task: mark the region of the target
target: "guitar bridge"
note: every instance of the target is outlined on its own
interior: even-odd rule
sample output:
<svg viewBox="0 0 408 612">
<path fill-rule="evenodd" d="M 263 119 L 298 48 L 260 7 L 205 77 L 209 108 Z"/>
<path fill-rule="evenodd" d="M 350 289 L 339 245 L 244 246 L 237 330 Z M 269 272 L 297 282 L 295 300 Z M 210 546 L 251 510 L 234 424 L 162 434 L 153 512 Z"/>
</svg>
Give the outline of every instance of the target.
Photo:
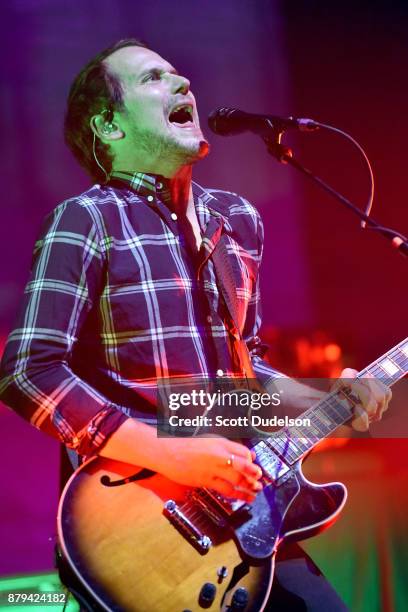
<svg viewBox="0 0 408 612">
<path fill-rule="evenodd" d="M 194 547 L 202 554 L 206 554 L 212 545 L 212 540 L 198 529 L 190 520 L 183 511 L 182 511 L 174 500 L 168 500 L 164 505 L 163 514 L 176 529 L 181 532 L 183 536 L 187 538 Z"/>
</svg>

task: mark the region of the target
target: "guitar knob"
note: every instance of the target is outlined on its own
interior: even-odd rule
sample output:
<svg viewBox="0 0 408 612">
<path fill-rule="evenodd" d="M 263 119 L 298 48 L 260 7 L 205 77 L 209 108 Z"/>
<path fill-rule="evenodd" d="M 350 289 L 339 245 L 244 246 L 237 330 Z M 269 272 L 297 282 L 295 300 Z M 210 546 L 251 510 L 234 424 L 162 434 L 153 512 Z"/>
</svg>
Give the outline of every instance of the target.
<svg viewBox="0 0 408 612">
<path fill-rule="evenodd" d="M 233 595 L 230 608 L 229 607 L 230 612 L 235 612 L 244 611 L 248 603 L 249 599 L 248 590 L 242 587 L 238 587 L 235 591 Z"/>
<path fill-rule="evenodd" d="M 212 604 L 215 598 L 216 594 L 216 586 L 212 583 L 205 583 L 202 587 L 199 596 L 199 603 L 200 607 L 205 608 L 209 608 Z"/>
</svg>

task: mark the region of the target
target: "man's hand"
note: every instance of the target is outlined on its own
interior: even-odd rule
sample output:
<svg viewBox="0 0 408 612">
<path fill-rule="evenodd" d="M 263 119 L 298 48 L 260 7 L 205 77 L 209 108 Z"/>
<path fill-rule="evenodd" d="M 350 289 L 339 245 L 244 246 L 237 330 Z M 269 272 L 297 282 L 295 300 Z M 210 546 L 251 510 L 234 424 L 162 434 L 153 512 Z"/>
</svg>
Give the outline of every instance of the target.
<svg viewBox="0 0 408 612">
<path fill-rule="evenodd" d="M 225 496 L 240 499 L 251 502 L 263 486 L 258 481 L 262 474 L 261 469 L 253 463 L 256 455 L 242 444 L 219 437 L 206 438 L 162 439 L 162 453 L 159 462 L 158 471 L 170 479 L 185 485 L 196 487 L 207 487 L 215 490 Z"/>
<path fill-rule="evenodd" d="M 358 373 L 355 369 L 346 368 L 342 371 L 341 376 L 334 386 L 335 389 L 342 388 L 350 389 L 355 396 L 359 399 L 359 403 L 355 406 L 354 411 L 355 418 L 351 422 L 352 428 L 360 432 L 368 430 L 371 422 L 380 420 L 383 414 L 387 409 L 392 396 L 391 390 L 377 379 L 370 375 L 355 380 Z"/>
<path fill-rule="evenodd" d="M 139 422 L 135 419 L 129 418 L 115 431 L 100 450 L 100 456 L 151 469 L 178 483 L 193 487 L 208 487 L 225 496 L 251 502 L 263 486 L 258 482 L 262 474 L 261 470 L 254 462 L 256 454 L 240 443 L 216 436 L 205 438 L 158 438 L 156 430 L 150 426 Z"/>
</svg>

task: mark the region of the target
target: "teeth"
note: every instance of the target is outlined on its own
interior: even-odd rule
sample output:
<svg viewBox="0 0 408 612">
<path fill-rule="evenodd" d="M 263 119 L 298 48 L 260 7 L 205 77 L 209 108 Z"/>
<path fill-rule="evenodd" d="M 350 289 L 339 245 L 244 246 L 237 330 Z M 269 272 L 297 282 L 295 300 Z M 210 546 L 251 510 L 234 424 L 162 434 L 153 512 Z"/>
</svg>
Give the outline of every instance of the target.
<svg viewBox="0 0 408 612">
<path fill-rule="evenodd" d="M 184 110 L 190 114 L 191 117 L 193 113 L 193 111 L 192 106 L 191 106 L 187 104 L 186 105 L 182 104 L 184 105 L 177 106 L 173 108 L 170 114 L 172 114 L 175 112 L 183 109 Z"/>
<path fill-rule="evenodd" d="M 173 123 L 180 123 L 184 124 L 189 123 L 193 123 L 193 105 L 186 103 L 188 104 L 183 104 L 177 105 L 173 108 L 169 115 L 169 120 Z"/>
</svg>

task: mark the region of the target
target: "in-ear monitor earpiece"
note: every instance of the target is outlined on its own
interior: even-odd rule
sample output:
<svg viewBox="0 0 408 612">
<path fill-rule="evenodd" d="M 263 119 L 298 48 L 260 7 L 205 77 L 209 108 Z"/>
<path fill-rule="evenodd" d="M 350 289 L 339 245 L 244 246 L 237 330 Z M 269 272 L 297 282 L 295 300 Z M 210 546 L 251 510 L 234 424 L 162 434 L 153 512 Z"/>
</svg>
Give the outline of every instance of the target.
<svg viewBox="0 0 408 612">
<path fill-rule="evenodd" d="M 106 123 L 103 128 L 103 130 L 102 130 L 104 134 L 108 134 L 110 133 L 115 129 L 113 124 L 111 123 Z"/>
</svg>

